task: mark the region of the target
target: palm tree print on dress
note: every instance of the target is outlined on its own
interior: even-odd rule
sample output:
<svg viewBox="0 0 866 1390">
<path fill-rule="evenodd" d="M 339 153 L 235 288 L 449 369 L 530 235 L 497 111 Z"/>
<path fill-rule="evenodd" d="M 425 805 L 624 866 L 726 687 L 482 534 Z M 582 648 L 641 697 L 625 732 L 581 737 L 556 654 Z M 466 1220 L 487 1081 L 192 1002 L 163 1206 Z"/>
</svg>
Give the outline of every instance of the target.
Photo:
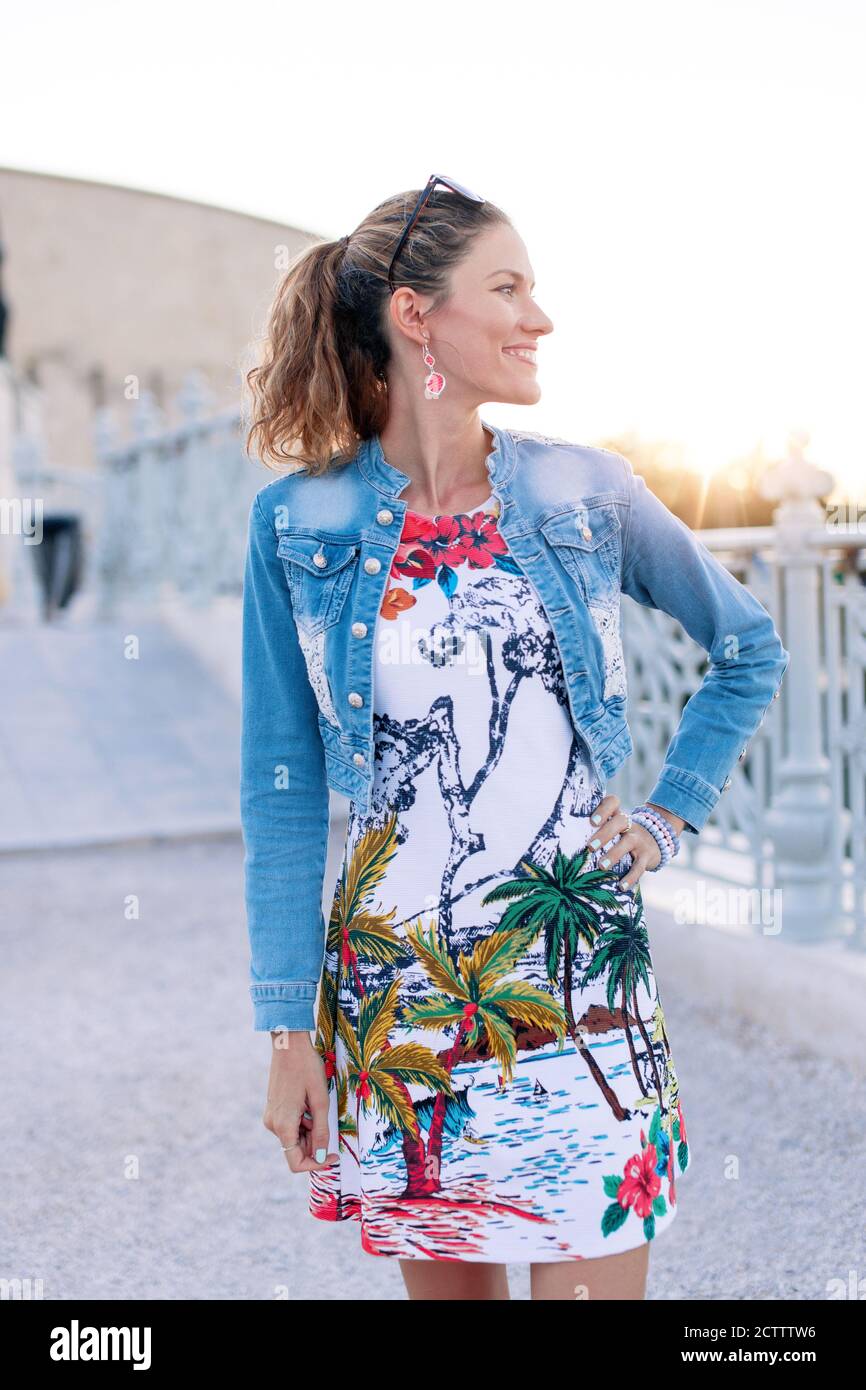
<svg viewBox="0 0 866 1390">
<path fill-rule="evenodd" d="M 509 931 L 531 922 L 544 934 L 544 953 L 548 978 L 553 982 L 561 978 L 568 1032 L 618 1121 L 627 1118 L 629 1113 L 619 1100 L 587 1046 L 585 1025 L 579 1027 L 573 1011 L 574 966 L 583 942 L 596 960 L 603 949 L 601 938 L 607 939 L 612 928 L 604 926 L 604 912 L 613 912 L 616 925 L 628 920 L 620 906 L 620 899 L 610 886 L 612 875 L 608 872 L 583 868 L 592 852 L 586 850 L 569 858 L 557 849 L 552 870 L 526 860 L 524 877 L 511 879 L 498 885 L 485 896 L 484 903 L 514 900 L 497 925 L 497 929 Z M 624 996 L 621 1015 L 623 1029 L 633 1053 L 626 1001 Z M 608 1001 L 612 1023 L 616 1016 L 616 1008 L 608 989 Z"/>
<path fill-rule="evenodd" d="M 350 802 L 346 840 L 327 927 L 316 1036 L 329 1087 L 329 1126 L 341 1159 L 338 1167 L 310 1175 L 310 1210 L 325 1220 L 358 1219 L 363 1249 L 373 1254 L 491 1261 L 577 1259 L 634 1247 L 665 1227 L 675 1211 L 671 1154 L 686 1162 L 685 1127 L 649 951 L 640 892 L 629 894 L 617 882 L 629 860 L 602 872 L 589 818 L 605 791 L 584 741 L 572 729 L 558 649 L 539 599 L 500 541 L 493 513 L 476 512 L 432 521 L 408 514 L 376 634 L 375 773 L 370 811 Z M 476 639 L 481 655 L 473 668 L 464 660 Z M 391 659 L 390 640 L 403 642 Z"/>
</svg>

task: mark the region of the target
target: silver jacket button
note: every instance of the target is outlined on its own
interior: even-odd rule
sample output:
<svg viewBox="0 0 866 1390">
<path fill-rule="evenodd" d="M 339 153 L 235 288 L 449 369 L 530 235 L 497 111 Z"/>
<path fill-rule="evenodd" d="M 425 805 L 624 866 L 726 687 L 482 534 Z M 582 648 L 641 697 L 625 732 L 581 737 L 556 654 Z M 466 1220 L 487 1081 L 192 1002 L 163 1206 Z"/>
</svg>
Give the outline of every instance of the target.
<svg viewBox="0 0 866 1390">
<path fill-rule="evenodd" d="M 731 779 L 728 775 L 723 785 L 722 791 L 726 790 L 730 787 L 731 783 Z"/>
<path fill-rule="evenodd" d="M 324 567 L 327 563 L 327 559 L 323 553 L 316 553 L 313 557 L 314 563 L 319 567 Z"/>
<path fill-rule="evenodd" d="M 363 704 L 363 698 L 360 693 L 353 691 L 348 694 L 348 702 L 355 707 L 361 707 Z"/>
<path fill-rule="evenodd" d="M 738 757 L 738 761 L 741 762 L 745 759 L 747 752 L 747 747 L 744 747 Z"/>
<path fill-rule="evenodd" d="M 367 625 L 363 622 L 357 621 L 352 624 L 351 630 L 353 635 L 357 637 L 364 637 L 367 633 Z"/>
<path fill-rule="evenodd" d="M 353 756 L 353 760 L 355 764 L 359 766 L 363 766 L 365 762 L 365 758 L 363 754 L 357 751 Z"/>
<path fill-rule="evenodd" d="M 394 517 L 393 512 L 387 508 L 382 508 L 377 513 L 376 518 L 379 523 L 383 525 L 388 525 L 393 521 Z"/>
<path fill-rule="evenodd" d="M 777 689 L 774 691 L 773 698 L 777 700 L 780 696 L 780 691 L 781 690 Z"/>
<path fill-rule="evenodd" d="M 367 573 L 372 574 L 378 573 L 381 568 L 381 563 L 378 558 L 370 557 L 364 561 L 364 568 Z"/>
</svg>

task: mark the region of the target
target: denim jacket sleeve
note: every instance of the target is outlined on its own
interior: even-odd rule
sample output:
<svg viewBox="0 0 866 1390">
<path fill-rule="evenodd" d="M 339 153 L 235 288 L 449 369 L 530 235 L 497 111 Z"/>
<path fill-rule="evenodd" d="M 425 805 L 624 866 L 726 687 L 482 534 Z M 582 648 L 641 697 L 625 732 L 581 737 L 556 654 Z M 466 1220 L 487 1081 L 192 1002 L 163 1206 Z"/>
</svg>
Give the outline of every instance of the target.
<svg viewBox="0 0 866 1390">
<path fill-rule="evenodd" d="M 691 530 L 656 497 L 624 457 L 628 498 L 622 565 L 622 590 L 642 605 L 662 610 L 680 622 L 686 633 L 706 651 L 710 664 L 698 689 L 688 698 L 656 782 L 646 799 L 681 816 L 690 832 L 699 833 L 714 808 L 744 745 L 757 729 L 784 676 L 790 658 L 767 610 L 716 558 Z"/>
<path fill-rule="evenodd" d="M 277 550 L 276 530 L 263 511 L 259 493 L 250 509 L 243 595 L 240 808 L 244 845 L 245 900 L 250 948 L 250 990 L 254 1011 L 254 1030 L 312 1030 L 324 944 L 322 895 L 328 842 L 329 803 L 324 754 L 317 718 L 318 709 L 293 620 L 290 589 Z"/>
</svg>

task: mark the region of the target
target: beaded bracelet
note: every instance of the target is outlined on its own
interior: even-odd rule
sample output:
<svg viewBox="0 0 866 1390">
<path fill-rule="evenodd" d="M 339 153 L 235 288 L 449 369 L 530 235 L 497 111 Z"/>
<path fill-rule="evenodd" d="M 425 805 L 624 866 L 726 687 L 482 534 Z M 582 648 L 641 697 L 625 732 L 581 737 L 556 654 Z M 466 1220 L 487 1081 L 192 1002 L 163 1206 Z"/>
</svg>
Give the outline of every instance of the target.
<svg viewBox="0 0 866 1390">
<path fill-rule="evenodd" d="M 665 842 L 669 851 L 667 862 L 676 855 L 680 847 L 680 840 L 678 835 L 665 817 L 656 812 L 650 807 L 637 807 L 639 814 L 639 823 L 643 823 L 646 829 L 648 825 L 651 831 L 654 825 Z"/>
<path fill-rule="evenodd" d="M 662 869 L 673 858 L 674 852 L 671 848 L 670 840 L 656 821 L 650 819 L 639 811 L 636 816 L 633 811 L 631 817 L 632 825 L 645 827 L 643 829 L 649 832 L 659 848 L 659 863 L 651 868 L 648 873 L 655 873 L 657 869 Z"/>
<path fill-rule="evenodd" d="M 675 839 L 675 833 L 669 821 L 652 807 L 645 805 L 638 808 L 642 816 L 652 821 L 661 831 L 670 846 L 672 854 L 676 852 L 678 845 L 678 839 Z"/>
<path fill-rule="evenodd" d="M 654 838 L 659 847 L 661 857 L 659 863 L 649 872 L 656 872 L 667 864 L 678 853 L 680 846 L 680 837 L 666 818 L 645 803 L 630 812 L 632 822 L 642 825 Z"/>
<path fill-rule="evenodd" d="M 671 859 L 676 854 L 679 848 L 679 838 L 666 818 L 650 807 L 639 807 L 642 818 L 655 824 L 669 846 Z"/>
<path fill-rule="evenodd" d="M 640 813 L 656 823 L 670 842 L 673 850 L 679 845 L 679 835 L 670 822 L 664 815 L 645 802 L 636 808 Z"/>
</svg>

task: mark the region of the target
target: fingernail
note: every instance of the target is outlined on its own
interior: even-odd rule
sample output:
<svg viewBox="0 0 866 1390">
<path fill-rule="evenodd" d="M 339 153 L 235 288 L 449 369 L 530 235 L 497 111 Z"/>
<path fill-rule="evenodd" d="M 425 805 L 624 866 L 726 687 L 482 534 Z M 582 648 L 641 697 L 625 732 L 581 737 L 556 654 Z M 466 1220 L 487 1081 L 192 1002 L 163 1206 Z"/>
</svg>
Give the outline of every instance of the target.
<svg viewBox="0 0 866 1390">
<path fill-rule="evenodd" d="M 590 842 L 590 847 L 596 849 L 600 848 L 600 839 L 596 838 Z"/>
<path fill-rule="evenodd" d="M 595 814 L 590 817 L 592 824 L 596 825 L 596 826 L 600 824 L 601 818 L 599 814 Z"/>
<path fill-rule="evenodd" d="M 606 856 L 601 862 L 602 867 L 606 868 L 610 867 L 611 860 Z"/>
<path fill-rule="evenodd" d="M 324 1163 L 327 1155 L 327 1151 L 326 1148 L 318 1148 L 315 1153 L 316 1162 L 320 1163 Z"/>
</svg>

